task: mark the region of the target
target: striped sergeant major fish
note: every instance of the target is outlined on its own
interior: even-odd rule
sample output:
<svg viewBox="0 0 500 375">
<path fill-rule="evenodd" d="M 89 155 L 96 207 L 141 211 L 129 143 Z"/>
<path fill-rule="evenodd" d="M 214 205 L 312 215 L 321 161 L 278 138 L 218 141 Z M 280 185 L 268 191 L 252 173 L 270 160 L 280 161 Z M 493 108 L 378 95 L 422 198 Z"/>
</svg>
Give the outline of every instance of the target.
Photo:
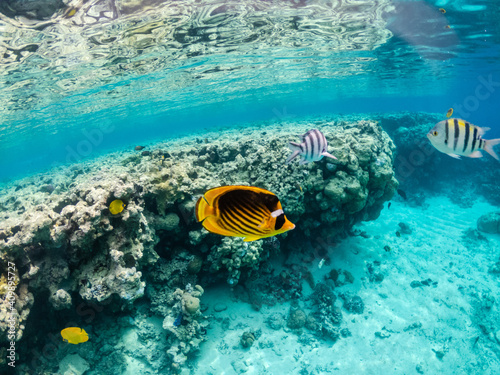
<svg viewBox="0 0 500 375">
<path fill-rule="evenodd" d="M 245 242 L 273 236 L 294 229 L 295 225 L 288 220 L 285 215 L 278 197 L 271 192 L 261 188 L 250 186 L 223 186 L 211 189 L 198 199 L 195 209 L 196 219 L 210 232 L 225 236 L 244 237 Z"/>
<path fill-rule="evenodd" d="M 327 152 L 327 142 L 323 133 L 316 129 L 312 129 L 301 136 L 301 143 L 290 142 L 289 147 L 294 152 L 286 159 L 286 164 L 290 163 L 295 158 L 300 155 L 302 158 L 299 164 L 305 164 L 307 163 L 321 160 L 324 156 L 335 159 L 338 159 Z"/>
<path fill-rule="evenodd" d="M 482 128 L 471 124 L 461 119 L 451 118 L 438 123 L 431 129 L 427 135 L 431 143 L 437 150 L 460 160 L 460 156 L 464 156 L 474 158 L 479 158 L 483 156 L 480 150 L 484 150 L 496 159 L 500 161 L 498 155 L 494 152 L 493 147 L 500 143 L 500 139 L 484 140 L 482 137 L 486 131 L 490 130 L 490 128 Z"/>
</svg>

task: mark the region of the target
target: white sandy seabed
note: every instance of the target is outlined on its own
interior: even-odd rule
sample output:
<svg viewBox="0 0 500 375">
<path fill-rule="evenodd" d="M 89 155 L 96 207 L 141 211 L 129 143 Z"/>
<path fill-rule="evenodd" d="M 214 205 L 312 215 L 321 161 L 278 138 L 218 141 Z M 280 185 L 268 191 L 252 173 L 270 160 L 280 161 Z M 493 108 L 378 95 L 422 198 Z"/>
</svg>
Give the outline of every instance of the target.
<svg viewBox="0 0 500 375">
<path fill-rule="evenodd" d="M 273 330 L 266 325 L 266 318 L 277 311 L 288 317 L 289 304 L 262 307 L 261 311 L 255 311 L 249 304 L 234 300 L 228 287 L 208 288 L 201 301 L 209 307 L 204 314 L 212 314 L 219 320 L 229 317 L 229 329 L 224 329 L 215 321 L 208 333 L 208 341 L 203 344 L 193 373 L 210 375 L 255 374 L 433 374 L 500 374 L 500 275 L 487 272 L 498 261 L 500 254 L 500 236 L 484 234 L 485 240 L 470 239 L 469 246 L 463 236 L 469 228 L 475 229 L 477 220 L 482 215 L 499 209 L 481 200 L 477 201 L 472 208 L 460 208 L 441 196 L 427 199 L 428 207 L 410 207 L 401 200 L 395 199 L 389 209 L 385 208 L 378 220 L 361 224 L 358 228 L 367 232 L 371 237 L 350 237 L 329 252 L 331 264 L 318 268 L 319 258 L 310 266 L 316 282 L 322 281 L 332 268 L 347 270 L 354 276 L 354 283 L 345 285 L 334 290 L 359 295 L 365 304 L 364 314 L 352 314 L 342 308 L 343 320 L 341 327 L 349 329 L 352 335 L 334 342 L 318 339 L 305 329 L 299 334 L 287 328 Z M 260 330 L 261 334 L 248 350 L 240 346 L 240 338 L 243 332 Z M 378 271 L 384 274 L 384 281 L 377 283 L 368 281 L 367 264 L 379 261 Z M 410 235 L 395 236 L 399 222 L 407 222 L 413 231 Z M 428 286 L 411 287 L 411 281 L 433 280 Z M 213 306 L 222 302 L 228 307 L 225 311 L 215 313 Z M 312 290 L 305 282 L 303 288 L 304 295 L 310 294 Z M 390 245 L 391 251 L 384 251 L 384 245 Z M 343 305 L 339 297 L 335 304 Z"/>
</svg>

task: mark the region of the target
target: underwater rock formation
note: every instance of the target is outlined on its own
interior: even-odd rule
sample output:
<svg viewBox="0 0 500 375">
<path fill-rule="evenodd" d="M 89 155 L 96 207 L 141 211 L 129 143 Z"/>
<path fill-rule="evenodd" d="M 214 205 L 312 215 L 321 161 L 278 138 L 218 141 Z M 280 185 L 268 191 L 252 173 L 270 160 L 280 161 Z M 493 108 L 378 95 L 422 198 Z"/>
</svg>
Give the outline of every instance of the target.
<svg viewBox="0 0 500 375">
<path fill-rule="evenodd" d="M 170 302 L 171 311 L 175 314 L 174 316 L 168 314 L 163 323 L 163 327 L 167 332 L 167 346 L 170 348 L 166 351 L 171 360 L 171 368 L 174 373 L 181 369 L 188 358 L 187 356 L 198 349 L 200 344 L 205 340 L 206 328 L 209 324 L 205 317 L 200 313 L 200 298 L 204 292 L 202 287 L 197 285 L 193 288 L 189 283 L 184 290 L 176 289 L 171 297 Z M 176 314 L 177 318 L 173 319 Z"/>
<path fill-rule="evenodd" d="M 398 185 L 393 172 L 394 144 L 378 124 L 370 121 L 348 123 L 326 118 L 309 122 L 271 125 L 260 128 L 242 128 L 222 133 L 208 133 L 204 140 L 190 137 L 169 141 L 151 148 L 151 156 L 143 157 L 133 152 L 127 152 L 87 163 L 58 169 L 53 173 L 27 178 L 5 188 L 0 194 L 0 272 L 5 277 L 8 262 L 14 262 L 19 270 L 19 284 L 16 291 L 18 321 L 25 325 L 32 304 L 48 302 L 54 310 L 68 309 L 78 301 L 101 302 L 113 300 L 115 309 L 126 309 L 144 295 L 151 301 L 151 312 L 164 318 L 164 328 L 168 331 L 169 353 L 173 367 L 180 368 L 202 341 L 207 323 L 200 312 L 201 287 L 187 287 L 197 284 L 201 273 L 235 286 L 242 274 L 255 271 L 271 251 L 276 251 L 295 235 L 327 239 L 342 237 L 357 221 L 377 219 L 385 201 L 392 197 Z M 298 226 L 289 234 L 247 244 L 238 238 L 226 238 L 207 232 L 193 217 L 194 201 L 209 188 L 230 184 L 254 185 L 267 189 L 278 195 L 287 216 Z M 287 142 L 313 127 L 319 127 L 328 140 L 329 151 L 338 158 L 304 165 L 284 163 L 289 153 Z M 341 314 L 331 308 L 322 319 L 324 332 L 328 324 L 335 325 Z M 127 207 L 115 216 L 109 212 L 109 203 L 121 199 Z M 0 338 L 5 339 L 6 326 L 0 318 Z M 338 334 L 331 328 L 332 338 Z M 18 338 L 23 336 L 20 328 Z"/>
<path fill-rule="evenodd" d="M 477 224 L 477 229 L 482 232 L 493 234 L 500 234 L 500 212 L 494 212 L 487 214 L 483 215 L 478 219 Z"/>
<path fill-rule="evenodd" d="M 240 339 L 240 345 L 245 348 L 248 348 L 252 346 L 256 338 L 253 332 L 248 331 L 243 333 Z"/>
<path fill-rule="evenodd" d="M 293 329 L 299 329 L 303 327 L 305 325 L 306 321 L 306 314 L 300 309 L 294 309 L 292 308 L 287 319 L 287 327 Z"/>
<path fill-rule="evenodd" d="M 364 304 L 362 300 L 359 296 L 353 296 L 341 294 L 341 298 L 343 298 L 344 302 L 343 307 L 348 311 L 355 314 L 362 314 L 364 310 Z"/>
</svg>

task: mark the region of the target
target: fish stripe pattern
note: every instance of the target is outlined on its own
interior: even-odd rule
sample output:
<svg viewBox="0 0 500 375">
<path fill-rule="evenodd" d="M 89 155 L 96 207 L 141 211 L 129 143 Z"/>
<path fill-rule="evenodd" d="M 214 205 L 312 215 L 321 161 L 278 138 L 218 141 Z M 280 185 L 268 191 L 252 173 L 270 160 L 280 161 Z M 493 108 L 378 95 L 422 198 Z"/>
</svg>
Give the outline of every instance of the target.
<svg viewBox="0 0 500 375">
<path fill-rule="evenodd" d="M 460 134 L 460 130 L 459 126 L 458 121 L 457 119 L 454 119 L 454 148 L 452 149 L 456 150 L 458 142 L 458 141 Z"/>
<path fill-rule="evenodd" d="M 242 229 L 244 234 L 260 234 L 261 232 L 260 230 L 254 229 L 255 225 L 252 225 L 251 222 L 247 221 L 243 215 L 238 211 L 232 211 L 228 212 L 233 216 L 236 221 L 238 226 Z"/>
<path fill-rule="evenodd" d="M 242 234 L 242 232 L 235 227 L 232 222 L 228 219 L 228 215 L 227 212 L 222 212 L 220 216 L 220 219 L 218 224 L 222 226 L 223 228 L 232 232 L 238 232 L 236 233 Z"/>
<path fill-rule="evenodd" d="M 316 131 L 312 131 L 311 133 L 311 137 L 313 145 L 312 155 L 318 155 L 319 153 L 319 140 Z"/>
<path fill-rule="evenodd" d="M 227 208 L 223 210 L 220 210 L 220 216 L 219 225 L 220 225 L 225 229 L 231 231 L 237 232 L 241 234 L 243 234 L 236 226 L 233 222 L 229 217 L 228 211 Z M 218 197 L 216 201 L 217 202 L 213 202 L 220 207 L 220 198 L 222 197 Z"/>
<path fill-rule="evenodd" d="M 244 220 L 245 216 L 240 212 L 236 206 L 230 204 L 226 208 L 222 213 L 222 218 L 227 220 L 228 224 L 234 228 L 238 228 L 239 232 L 243 234 L 247 233 L 252 230 L 250 229 L 251 223 L 249 220 Z"/>
<path fill-rule="evenodd" d="M 256 204 L 249 199 L 249 197 L 243 196 L 241 196 L 241 200 L 239 202 L 239 206 L 236 206 L 242 208 L 244 207 L 254 219 L 258 225 L 262 222 L 263 217 L 267 217 L 269 213 L 266 207 L 260 204 Z"/>
<path fill-rule="evenodd" d="M 218 202 L 221 213 L 221 220 L 228 229 L 243 234 L 262 234 L 263 232 L 256 228 L 270 212 L 268 212 L 267 208 L 256 202 L 252 202 L 251 195 L 256 193 L 245 191 L 247 192 L 230 192 L 218 198 Z M 248 213 L 253 212 L 253 214 Z"/>
<path fill-rule="evenodd" d="M 478 129 L 475 125 L 474 128 L 472 143 L 471 150 L 473 152 L 476 150 L 475 145 L 476 147 L 476 143 L 478 136 Z"/>
<path fill-rule="evenodd" d="M 252 216 L 249 215 L 247 211 L 240 206 L 239 208 L 232 208 L 229 212 L 235 216 L 241 223 L 246 229 L 253 232 L 255 227 L 259 225 L 262 221 L 262 219 L 258 220 L 252 219 Z"/>
<path fill-rule="evenodd" d="M 300 155 L 302 156 L 301 164 L 317 161 L 321 160 L 325 156 L 333 159 L 337 159 L 334 156 L 329 154 L 327 150 L 327 142 L 326 138 L 322 132 L 317 129 L 313 129 L 308 131 L 301 136 L 301 143 L 290 142 L 289 147 L 293 152 L 287 160 L 287 164 L 296 157 Z"/>
<path fill-rule="evenodd" d="M 463 152 L 465 152 L 468 146 L 470 133 L 470 125 L 467 121 L 465 124 L 465 138 L 464 143 Z"/>
<path fill-rule="evenodd" d="M 254 212 L 253 213 L 250 206 L 244 203 L 241 203 L 240 208 L 240 210 L 242 213 L 252 225 L 258 225 L 262 221 L 261 217 L 257 216 Z"/>
<path fill-rule="evenodd" d="M 445 140 L 444 142 L 446 146 L 448 144 L 449 136 L 449 120 L 446 120 L 445 129 Z"/>
<path fill-rule="evenodd" d="M 306 155 L 307 159 L 311 159 L 312 157 L 312 141 L 309 133 L 307 137 L 306 135 L 305 141 L 306 151 Z"/>
<path fill-rule="evenodd" d="M 229 211 L 231 210 L 226 210 L 226 211 L 222 213 L 221 217 L 225 222 L 231 229 L 233 231 L 242 234 L 246 234 L 248 233 L 248 229 L 241 225 L 241 220 L 238 220 L 237 217 L 232 217 L 233 213 Z"/>
</svg>

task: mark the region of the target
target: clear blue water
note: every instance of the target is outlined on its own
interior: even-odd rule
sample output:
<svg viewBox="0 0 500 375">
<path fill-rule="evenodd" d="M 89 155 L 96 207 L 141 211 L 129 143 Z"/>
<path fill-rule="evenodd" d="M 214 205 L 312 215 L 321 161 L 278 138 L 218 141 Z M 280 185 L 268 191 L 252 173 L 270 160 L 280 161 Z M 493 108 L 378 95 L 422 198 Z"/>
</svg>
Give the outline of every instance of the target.
<svg viewBox="0 0 500 375">
<path fill-rule="evenodd" d="M 0 20 L 0 34 L 4 59 L 1 63 L 0 90 L 3 99 L 0 121 L 0 180 L 39 171 L 60 163 L 71 162 L 133 145 L 170 137 L 178 132 L 199 132 L 206 128 L 280 118 L 285 115 L 297 116 L 321 113 L 356 113 L 414 111 L 445 113 L 449 107 L 468 106 L 473 111 L 463 111 L 463 117 L 475 124 L 494 128 L 489 137 L 499 135 L 496 106 L 500 103 L 499 24 L 500 5 L 495 1 L 412 1 L 342 2 L 302 1 L 292 6 L 286 2 L 247 2 L 243 4 L 212 1 L 201 3 L 184 1 L 167 4 L 160 1 L 146 1 L 135 7 L 130 1 L 116 1 L 119 13 L 92 23 L 84 16 L 92 13 L 92 1 L 82 6 L 73 17 L 62 17 L 63 9 L 41 19 L 27 18 L 9 13 Z M 481 77 L 489 78 L 498 84 L 475 100 Z M 113 131 L 100 132 L 101 126 Z"/>
<path fill-rule="evenodd" d="M 500 374 L 500 311 L 498 307 L 500 235 L 491 228 L 500 222 L 493 217 L 480 229 L 477 223 L 483 215 L 499 211 L 498 164 L 493 158 L 455 160 L 418 144 L 422 129 L 407 131 L 408 123 L 392 124 L 391 112 L 408 122 L 425 113 L 443 119 L 450 107 L 456 116 L 491 130 L 485 138 L 500 138 L 500 2 L 495 0 L 419 1 L 364 0 L 254 0 L 250 1 L 194 0 L 0 0 L 0 288 L 5 291 L 5 262 L 19 266 L 18 310 L 23 312 L 23 337 L 17 341 L 18 373 L 47 373 L 64 369 L 72 360 L 92 367 L 84 374 L 242 374 L 301 374 Z M 334 213 L 348 208 L 327 205 L 326 190 L 334 196 L 337 176 L 343 185 L 359 165 L 350 160 L 340 167 L 324 160 L 313 165 L 279 167 L 273 153 L 266 154 L 265 167 L 251 165 L 261 173 L 245 175 L 240 159 L 218 162 L 227 140 L 186 140 L 197 152 L 175 150 L 183 158 L 179 164 L 161 147 L 150 147 L 154 156 L 135 154 L 134 146 L 149 145 L 185 134 L 203 137 L 208 131 L 261 123 L 285 123 L 293 129 L 322 114 L 385 120 L 396 145 L 394 171 L 403 191 L 380 199 L 386 186 L 370 186 L 368 200 L 380 198 L 378 219 L 363 222 L 368 206 L 328 222 Z M 229 266 L 246 255 L 249 247 L 236 241 L 224 247 L 219 236 L 207 233 L 191 216 L 194 204 L 209 184 L 225 184 L 232 178 L 245 178 L 285 190 L 284 212 L 299 212 L 294 233 L 264 242 L 266 254 L 243 266 L 238 288 L 228 282 L 240 268 Z M 323 329 L 288 330 L 285 320 L 298 305 L 311 316 L 323 314 Z M 187 363 L 168 352 L 184 325 L 188 333 L 181 340 L 207 338 L 203 344 L 193 343 Z M 59 334 L 64 324 L 86 328 L 90 341 L 77 346 L 63 344 Z M 191 282 L 207 289 L 200 298 L 202 315 L 184 316 L 186 294 L 193 293 Z M 125 150 L 86 168 L 65 168 L 17 183 L 18 178 Z M 380 173 L 388 159 L 376 157 L 382 148 L 373 151 L 370 173 L 392 179 L 391 173 Z M 346 308 L 350 293 L 365 301 L 364 316 Z M 107 208 L 114 199 L 125 199 L 127 209 L 113 217 Z M 335 289 L 333 303 L 319 302 L 330 294 L 313 292 L 319 284 Z M 250 348 L 241 347 L 243 331 L 252 330 L 256 343 Z M 340 340 L 334 323 L 341 311 L 344 315 Z M 0 333 L 6 333 L 6 320 L 0 320 Z M 349 157 L 360 151 L 348 144 Z M 268 322 L 279 315 L 278 329 Z M 354 179 L 365 180 L 368 169 Z M 95 296 L 108 291 L 104 302 Z M 7 367 L 2 357 L 0 372 Z"/>
</svg>

